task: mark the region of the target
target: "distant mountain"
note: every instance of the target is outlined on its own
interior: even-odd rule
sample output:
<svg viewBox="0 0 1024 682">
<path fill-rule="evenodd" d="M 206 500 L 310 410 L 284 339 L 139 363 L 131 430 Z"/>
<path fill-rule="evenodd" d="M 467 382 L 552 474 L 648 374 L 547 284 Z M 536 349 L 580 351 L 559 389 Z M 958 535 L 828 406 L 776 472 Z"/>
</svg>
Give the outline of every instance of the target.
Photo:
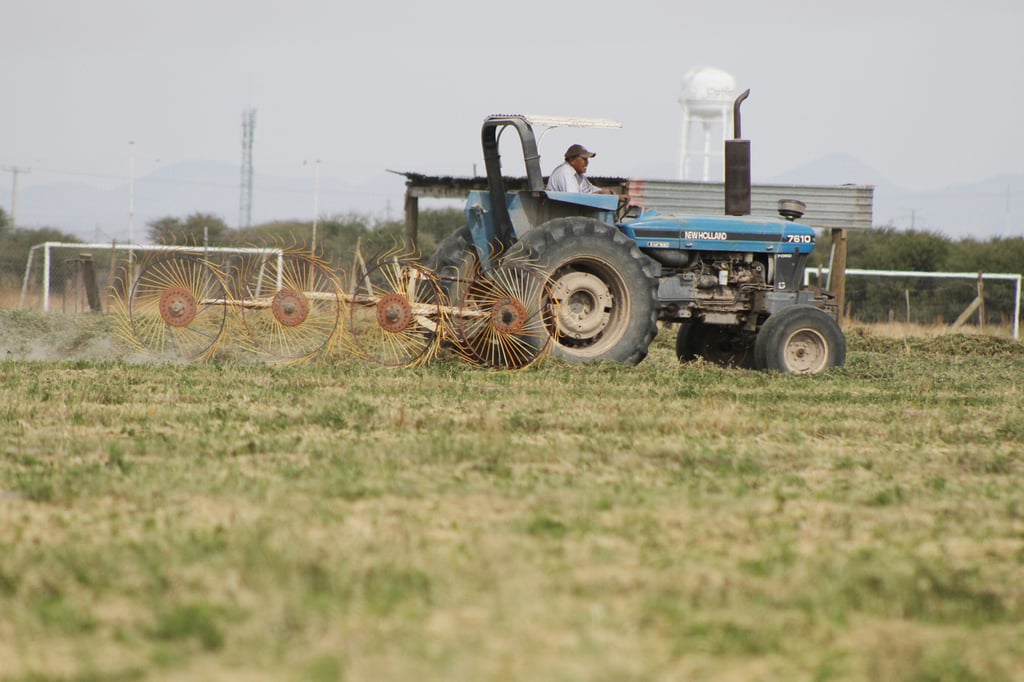
<svg viewBox="0 0 1024 682">
<path fill-rule="evenodd" d="M 874 224 L 892 224 L 901 228 L 913 227 L 942 233 L 957 238 L 973 238 L 984 240 L 994 237 L 1024 237 L 1024 174 L 994 177 L 978 183 L 948 187 L 930 191 L 915 191 L 881 187 L 876 190 Z"/>
<path fill-rule="evenodd" d="M 848 184 L 883 186 L 893 185 L 877 171 L 851 155 L 843 153 L 832 153 L 770 179 L 769 184 L 837 185 Z"/>
<path fill-rule="evenodd" d="M 875 225 L 890 225 L 903 229 L 913 228 L 941 233 L 953 238 L 974 238 L 985 240 L 994 237 L 1024 237 L 1024 175 L 997 176 L 978 183 L 921 191 L 902 188 L 891 182 L 880 173 L 850 155 L 837 153 L 828 155 L 770 179 L 770 184 L 854 184 L 875 185 L 873 219 Z"/>
<path fill-rule="evenodd" d="M 216 214 L 232 226 L 238 225 L 240 210 L 240 167 L 228 163 L 204 161 L 189 161 L 164 167 L 136 179 L 134 189 L 134 236 L 136 241 L 146 241 L 147 222 L 167 216 L 183 216 L 196 212 Z M 129 187 L 127 183 L 112 189 L 100 189 L 83 184 L 57 183 L 19 189 L 17 219 L 20 226 L 54 227 L 89 241 L 128 241 Z M 369 214 L 381 218 L 400 218 L 404 200 L 404 179 L 395 175 L 384 173 L 370 181 L 357 185 L 321 176 L 319 188 L 319 212 L 321 216 L 349 213 Z M 314 178 L 311 170 L 308 178 L 283 177 L 255 174 L 253 180 L 252 223 L 258 224 L 275 220 L 312 220 L 314 209 Z"/>
</svg>

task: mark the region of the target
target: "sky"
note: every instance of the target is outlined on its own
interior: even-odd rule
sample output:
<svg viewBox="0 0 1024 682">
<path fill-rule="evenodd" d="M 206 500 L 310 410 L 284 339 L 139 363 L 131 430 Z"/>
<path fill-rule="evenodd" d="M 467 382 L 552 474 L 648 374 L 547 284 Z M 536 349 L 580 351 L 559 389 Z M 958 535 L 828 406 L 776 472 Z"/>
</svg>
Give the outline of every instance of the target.
<svg viewBox="0 0 1024 682">
<path fill-rule="evenodd" d="M 287 177 L 310 176 L 316 159 L 324 176 L 359 184 L 391 169 L 441 175 L 483 173 L 479 124 L 490 113 L 530 113 L 611 118 L 623 122 L 622 130 L 552 130 L 540 147 L 547 174 L 570 143 L 580 142 L 598 153 L 589 171 L 595 175 L 674 178 L 680 146 L 680 89 L 686 73 L 705 65 L 728 71 L 752 95 L 743 106 L 743 136 L 752 140 L 755 183 L 837 152 L 851 154 L 903 189 L 932 189 L 1024 172 L 1024 39 L 1024 3 L 1019 0 L 795 0 L 542 2 L 295 0 L 0 0 L 0 207 L 9 207 L 10 168 L 32 169 L 18 178 L 22 186 L 59 182 L 114 185 L 190 159 L 241 163 L 242 111 L 257 108 L 253 155 L 256 172 Z M 508 173 L 521 173 L 512 154 L 505 153 Z"/>
</svg>

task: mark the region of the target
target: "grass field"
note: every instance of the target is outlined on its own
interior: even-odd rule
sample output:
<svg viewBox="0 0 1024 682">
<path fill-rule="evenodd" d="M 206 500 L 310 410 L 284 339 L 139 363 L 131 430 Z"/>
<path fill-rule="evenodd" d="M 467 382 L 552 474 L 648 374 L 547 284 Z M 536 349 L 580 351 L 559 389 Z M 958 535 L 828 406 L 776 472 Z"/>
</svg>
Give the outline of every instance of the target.
<svg viewBox="0 0 1024 682">
<path fill-rule="evenodd" d="M 0 681 L 169 680 L 1023 680 L 1024 657 L 1024 345 L 1006 339 L 958 335 L 900 339 L 850 330 L 848 366 L 813 379 L 675 363 L 668 329 L 639 367 L 548 363 L 519 373 L 491 373 L 448 361 L 410 370 L 381 369 L 352 361 L 290 368 L 246 364 L 164 365 L 121 361 L 105 317 L 60 318 L 1 312 L 0 322 L 0 468 Z"/>
</svg>

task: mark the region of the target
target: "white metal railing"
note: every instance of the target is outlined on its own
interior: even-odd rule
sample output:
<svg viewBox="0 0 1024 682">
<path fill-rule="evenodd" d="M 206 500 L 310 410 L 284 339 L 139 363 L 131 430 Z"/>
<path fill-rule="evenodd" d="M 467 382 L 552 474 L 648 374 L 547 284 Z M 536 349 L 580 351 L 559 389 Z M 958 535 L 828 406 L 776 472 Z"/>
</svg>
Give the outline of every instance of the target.
<svg viewBox="0 0 1024 682">
<path fill-rule="evenodd" d="M 986 280 L 1015 281 L 1015 300 L 1012 338 L 1018 341 L 1021 314 L 1022 282 L 1024 275 L 1008 273 L 958 272 L 938 272 L 860 269 L 846 269 L 846 276 L 864 276 L 953 279 Z M 811 273 L 820 273 L 818 281 L 822 281 L 821 276 L 830 274 L 830 268 L 809 268 L 804 271 L 804 286 L 808 286 Z"/>
</svg>

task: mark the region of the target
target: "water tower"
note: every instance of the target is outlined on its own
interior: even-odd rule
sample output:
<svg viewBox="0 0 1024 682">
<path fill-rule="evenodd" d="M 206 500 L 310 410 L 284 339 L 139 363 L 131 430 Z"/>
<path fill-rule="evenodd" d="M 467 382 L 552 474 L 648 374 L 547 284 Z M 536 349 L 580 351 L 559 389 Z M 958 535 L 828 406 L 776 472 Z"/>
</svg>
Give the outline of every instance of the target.
<svg viewBox="0 0 1024 682">
<path fill-rule="evenodd" d="M 713 67 L 696 67 L 688 72 L 684 78 L 679 102 L 682 108 L 682 131 L 678 178 L 684 180 L 722 181 L 724 175 L 724 141 L 731 135 L 732 121 L 732 107 L 736 94 L 736 81 L 732 75 Z"/>
</svg>

